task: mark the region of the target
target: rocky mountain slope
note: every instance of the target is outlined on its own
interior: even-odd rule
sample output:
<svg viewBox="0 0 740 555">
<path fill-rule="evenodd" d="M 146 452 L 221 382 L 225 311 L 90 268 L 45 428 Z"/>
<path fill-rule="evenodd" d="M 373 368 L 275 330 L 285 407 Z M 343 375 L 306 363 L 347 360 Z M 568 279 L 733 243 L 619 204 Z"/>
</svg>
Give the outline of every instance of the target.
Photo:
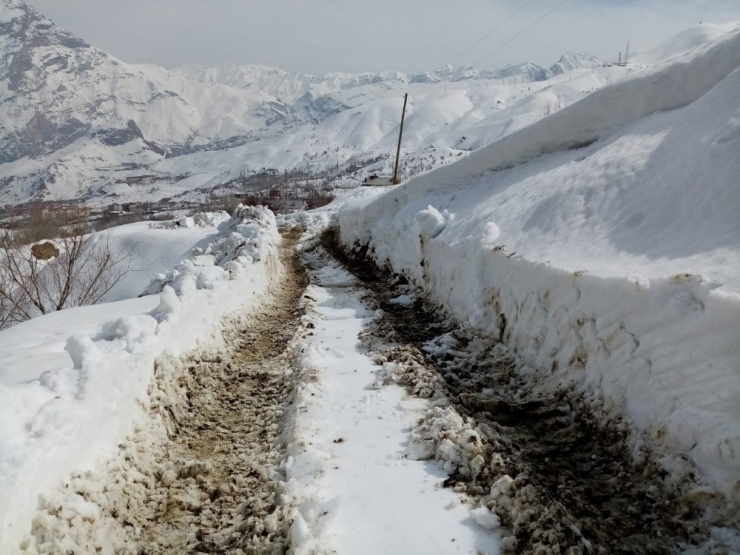
<svg viewBox="0 0 740 555">
<path fill-rule="evenodd" d="M 8 163 L 26 156 L 38 156 L 61 149 L 84 136 L 94 136 L 102 130 L 102 143 L 112 146 L 143 137 L 164 149 L 194 141 L 226 137 L 260 127 L 265 120 L 252 112 L 267 96 L 256 93 L 251 95 L 220 85 L 203 85 L 189 81 L 155 66 L 134 66 L 122 62 L 58 27 L 21 0 L 1 0 L 0 5 L 0 84 L 2 128 L 0 161 Z"/>
<path fill-rule="evenodd" d="M 335 116 L 380 100 L 400 95 L 411 86 L 422 87 L 424 94 L 452 85 L 468 87 L 481 82 L 507 84 L 542 81 L 576 67 L 592 67 L 600 63 L 589 55 L 567 55 L 549 69 L 527 63 L 497 71 L 479 72 L 470 68 L 445 68 L 435 73 L 329 74 L 322 77 L 288 73 L 275 68 L 225 65 L 215 68 L 191 66 L 171 72 L 155 65 L 134 65 L 124 63 L 62 29 L 21 0 L 0 0 L 0 204 L 22 202 L 32 198 L 65 197 L 99 193 L 131 173 L 151 166 L 167 157 L 202 151 L 213 152 L 302 132 L 300 140 L 305 144 L 305 127 L 319 125 Z M 359 130 L 346 136 L 379 135 L 377 130 L 367 133 Z M 270 165 L 286 167 L 291 163 L 272 159 Z M 307 143 L 297 149 L 311 151 Z M 185 162 L 183 172 L 192 175 Z"/>
<path fill-rule="evenodd" d="M 242 172 L 268 167 L 279 169 L 304 168 L 313 170 L 349 164 L 366 168 L 364 173 L 387 170 L 395 144 L 404 92 L 411 95 L 404 146 L 406 176 L 442 165 L 552 113 L 630 72 L 633 68 L 607 67 L 591 55 L 569 52 L 548 68 L 530 62 L 482 72 L 470 67 L 445 67 L 435 72 L 408 74 L 396 72 L 351 74 L 331 73 L 320 77 L 290 73 L 271 67 L 226 64 L 212 68 L 193 65 L 170 71 L 154 65 L 126 64 L 63 30 L 21 0 L 0 0 L 0 204 L 15 204 L 37 198 L 70 198 L 85 195 L 98 205 L 123 200 L 156 200 L 219 185 Z M 153 174 L 162 180 L 145 190 L 125 184 L 126 176 Z M 650 63 L 661 57 L 657 50 L 648 56 Z"/>
</svg>

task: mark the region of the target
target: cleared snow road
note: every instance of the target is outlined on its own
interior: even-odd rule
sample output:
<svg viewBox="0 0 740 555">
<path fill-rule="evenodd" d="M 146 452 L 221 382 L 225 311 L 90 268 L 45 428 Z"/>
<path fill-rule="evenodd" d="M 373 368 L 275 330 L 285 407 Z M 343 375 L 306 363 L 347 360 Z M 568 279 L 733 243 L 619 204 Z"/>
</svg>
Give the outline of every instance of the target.
<svg viewBox="0 0 740 555">
<path fill-rule="evenodd" d="M 306 336 L 300 366 L 312 376 L 300 396 L 294 432 L 294 453 L 286 468 L 290 480 L 287 492 L 299 508 L 301 516 L 293 528 L 291 543 L 296 553 L 329 552 L 350 555 L 414 555 L 425 553 L 495 554 L 499 552 L 497 536 L 477 524 L 454 491 L 441 487 L 448 475 L 438 462 L 408 460 L 409 433 L 429 407 L 426 401 L 410 395 L 399 385 L 376 385 L 379 367 L 360 345 L 358 336 L 372 319 L 373 314 L 362 301 L 362 291 L 349 273 L 331 265 L 317 253 L 312 253 L 308 261 L 315 269 L 315 284 L 308 287 L 307 294 L 314 302 L 309 326 L 313 331 Z"/>
<path fill-rule="evenodd" d="M 399 383 L 416 396 L 431 399 L 418 413 L 421 417 L 408 431 L 410 457 L 434 459 L 445 468 L 444 486 L 458 493 L 468 506 L 477 523 L 500 534 L 502 552 L 541 555 L 563 553 L 570 555 L 619 552 L 655 555 L 669 553 L 711 554 L 740 552 L 736 512 L 712 505 L 702 494 L 704 489 L 690 478 L 677 483 L 666 480 L 659 464 L 647 451 L 637 455 L 630 448 L 626 427 L 619 421 L 610 424 L 605 417 L 610 407 L 590 402 L 575 388 L 548 389 L 532 379 L 536 374 L 493 338 L 487 339 L 442 314 L 419 298 L 420 293 L 400 276 L 391 275 L 376 266 L 361 253 L 347 254 L 338 242 L 335 230 L 329 230 L 322 235 L 322 246 L 354 274 L 365 293 L 363 300 L 379 310 L 360 334 L 363 347 L 372 353 L 379 384 Z"/>
</svg>

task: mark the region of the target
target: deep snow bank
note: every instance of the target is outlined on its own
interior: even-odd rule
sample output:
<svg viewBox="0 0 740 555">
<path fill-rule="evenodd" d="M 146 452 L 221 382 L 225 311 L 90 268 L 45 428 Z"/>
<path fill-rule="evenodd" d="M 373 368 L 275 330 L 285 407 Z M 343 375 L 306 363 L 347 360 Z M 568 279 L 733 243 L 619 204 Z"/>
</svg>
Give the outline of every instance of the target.
<svg viewBox="0 0 740 555">
<path fill-rule="evenodd" d="M 102 302 L 112 302 L 137 297 L 147 288 L 153 274 L 165 272 L 173 268 L 184 258 L 188 258 L 193 248 L 204 247 L 213 241 L 218 233 L 218 226 L 231 218 L 227 212 L 197 213 L 196 215 L 167 222 L 154 223 L 145 221 L 116 227 L 96 234 L 102 239 L 107 240 L 112 250 L 116 252 L 131 252 L 129 264 L 130 272 L 105 295 Z"/>
<path fill-rule="evenodd" d="M 275 250 L 279 240 L 274 216 L 267 209 L 239 207 L 232 218 L 219 226 L 219 234 L 171 270 L 157 275 L 149 286 L 149 296 L 102 305 L 67 310 L 32 320 L 0 333 L 0 553 L 16 553 L 20 539 L 30 531 L 32 515 L 39 505 L 39 496 L 55 489 L 72 471 L 85 472 L 101 455 L 111 454 L 143 413 L 140 404 L 146 402 L 147 387 L 153 374 L 155 358 L 166 351 L 176 356 L 191 350 L 204 341 L 220 341 L 220 322 L 225 313 L 255 305 L 271 280 L 280 274 Z"/>
<path fill-rule="evenodd" d="M 681 54 L 676 55 L 647 71 L 641 72 L 594 92 L 578 102 L 534 124 L 474 152 L 463 161 L 442 168 L 409 181 L 403 191 L 408 196 L 437 187 L 443 187 L 453 181 L 479 175 L 487 171 L 504 169 L 530 161 L 545 154 L 573 149 L 606 137 L 614 129 L 651 114 L 685 106 L 696 100 L 740 65 L 740 27 L 718 39 Z"/>
<path fill-rule="evenodd" d="M 662 463 L 675 480 L 687 475 L 695 464 L 699 478 L 740 503 L 740 413 L 736 410 L 740 389 L 740 200 L 737 189 L 740 169 L 740 31 L 734 31 L 716 41 L 675 57 L 672 63 L 608 87 L 530 127 L 490 145 L 458 163 L 417 178 L 379 198 L 353 201 L 338 212 L 342 241 L 347 245 L 369 244 L 378 260 L 405 274 L 462 321 L 500 338 L 530 365 L 540 370 L 536 379 L 550 386 L 574 382 L 616 417 L 623 414 L 634 428 L 635 455 L 646 444 L 665 454 Z"/>
</svg>

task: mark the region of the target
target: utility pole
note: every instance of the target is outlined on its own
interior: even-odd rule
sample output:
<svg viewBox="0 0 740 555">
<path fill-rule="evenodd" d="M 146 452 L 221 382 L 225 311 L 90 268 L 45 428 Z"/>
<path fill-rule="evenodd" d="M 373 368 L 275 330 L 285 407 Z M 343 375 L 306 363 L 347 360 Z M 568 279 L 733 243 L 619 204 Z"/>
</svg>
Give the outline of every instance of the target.
<svg viewBox="0 0 740 555">
<path fill-rule="evenodd" d="M 626 64 L 629 60 L 629 46 L 630 42 L 628 38 L 627 44 L 625 56 L 625 62 Z"/>
<path fill-rule="evenodd" d="M 401 147 L 403 131 L 407 102 L 408 96 L 408 92 L 404 96 L 404 100 L 401 123 L 400 126 L 399 137 L 397 150 L 397 154 L 394 173 L 392 182 L 394 185 L 399 183 L 398 178 L 398 174 L 400 158 Z"/>
</svg>

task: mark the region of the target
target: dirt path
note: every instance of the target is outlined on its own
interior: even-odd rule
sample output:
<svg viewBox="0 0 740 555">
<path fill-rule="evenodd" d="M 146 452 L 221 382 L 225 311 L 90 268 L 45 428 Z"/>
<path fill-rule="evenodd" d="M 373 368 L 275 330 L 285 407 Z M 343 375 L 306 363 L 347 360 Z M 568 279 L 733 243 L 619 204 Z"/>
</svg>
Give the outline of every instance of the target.
<svg viewBox="0 0 740 555">
<path fill-rule="evenodd" d="M 285 379 L 286 348 L 296 329 L 302 312 L 300 299 L 307 284 L 305 272 L 294 250 L 300 231 L 285 233 L 280 251 L 285 273 L 259 311 L 245 322 L 235 321 L 226 330 L 226 352 L 192 358 L 188 365 L 189 376 L 187 396 L 189 408 L 186 418 L 180 418 L 167 450 L 162 483 L 170 482 L 166 495 L 159 501 L 155 518 L 141 533 L 142 553 L 238 553 L 282 553 L 284 544 L 284 523 L 273 499 L 275 485 L 269 473 L 280 463 L 283 454 L 279 448 L 280 422 L 291 383 Z"/>
<path fill-rule="evenodd" d="M 101 471 L 71 477 L 65 504 L 79 507 L 77 515 L 52 502 L 34 519 L 32 536 L 27 543 L 27 553 L 161 555 L 219 553 L 235 555 L 284 553 L 289 525 L 286 510 L 274 501 L 280 475 L 276 473 L 284 454 L 281 440 L 282 420 L 292 387 L 291 379 L 285 377 L 290 355 L 287 349 L 304 311 L 301 299 L 308 282 L 307 274 L 294 248 L 302 232 L 295 230 L 284 233 L 280 253 L 283 271 L 256 312 L 244 318 L 236 314 L 224 322 L 224 347 L 204 349 L 183 360 L 160 356 L 149 392 L 150 416 L 120 447 L 120 453 Z M 87 501 L 95 504 L 94 510 L 84 511 Z"/>
<path fill-rule="evenodd" d="M 539 391 L 511 356 L 442 318 L 421 299 L 408 306 L 388 301 L 414 289 L 375 266 L 363 251 L 351 256 L 340 246 L 336 230 L 328 230 L 322 237 L 322 246 L 360 280 L 370 293 L 366 302 L 381 310 L 385 317 L 366 333 L 366 344 L 385 338 L 396 345 L 378 354 L 379 363 L 389 362 L 408 367 L 408 389 L 422 396 L 445 395 L 459 414 L 473 419 L 482 439 L 481 452 L 485 454 L 485 468 L 475 476 L 453 473 L 443 484 L 486 504 L 497 515 L 506 531 L 503 545 L 506 552 L 525 554 L 598 554 L 615 553 L 666 554 L 706 540 L 708 525 L 702 518 L 702 501 L 686 493 L 692 484 L 673 485 L 664 480 L 664 473 L 647 454 L 636 464 L 627 444 L 628 428 L 620 425 L 603 426 L 599 414 L 603 407 L 590 403 L 574 390 Z M 446 333 L 444 354 L 430 355 L 422 346 Z"/>
</svg>

